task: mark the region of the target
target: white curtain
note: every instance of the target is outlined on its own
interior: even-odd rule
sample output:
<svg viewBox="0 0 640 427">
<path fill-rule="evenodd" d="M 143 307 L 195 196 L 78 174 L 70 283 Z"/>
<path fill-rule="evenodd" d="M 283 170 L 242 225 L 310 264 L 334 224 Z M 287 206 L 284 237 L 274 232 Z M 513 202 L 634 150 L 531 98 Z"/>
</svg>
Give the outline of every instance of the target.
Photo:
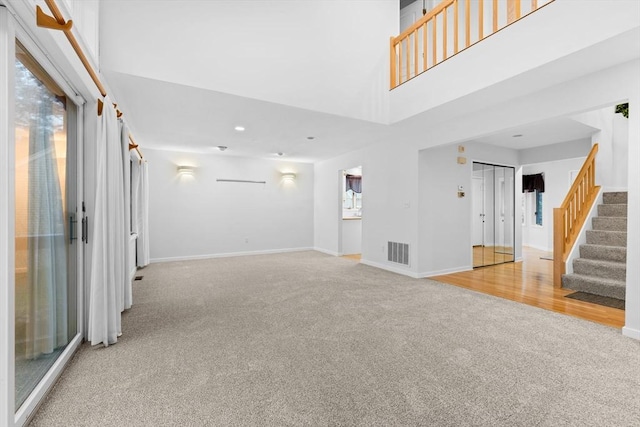
<svg viewBox="0 0 640 427">
<path fill-rule="evenodd" d="M 117 338 L 121 333 L 121 315 L 124 305 L 124 284 L 127 280 L 125 248 L 128 243 L 125 239 L 125 205 L 121 135 L 115 111 L 111 106 L 111 101 L 106 96 L 102 114 L 98 119 L 96 147 L 96 178 L 95 209 L 93 225 L 93 245 L 90 283 L 88 337 L 92 345 L 102 343 L 106 346 L 117 342 Z"/>
<path fill-rule="evenodd" d="M 132 286 L 130 274 L 132 266 L 129 264 L 130 256 L 129 252 L 130 248 L 129 244 L 131 232 L 131 166 L 129 144 L 129 129 L 121 119 L 120 124 L 120 133 L 123 171 L 124 211 L 124 223 L 125 227 L 124 234 L 125 244 L 124 249 L 125 271 L 125 279 L 123 282 L 123 304 L 121 311 L 131 308 L 132 304 Z"/>
<path fill-rule="evenodd" d="M 35 106 L 29 120 L 28 221 L 28 281 L 30 285 L 27 328 L 26 355 L 30 358 L 34 358 L 44 353 L 52 353 L 56 348 L 68 344 L 67 313 L 67 251 L 65 235 L 65 215 L 53 137 L 52 102 L 46 98 Z"/>
<path fill-rule="evenodd" d="M 137 267 L 143 267 L 149 264 L 149 236 L 148 232 L 149 228 L 148 205 L 149 196 L 148 177 L 148 165 L 146 161 L 142 160 L 135 165 L 132 172 L 133 184 L 133 199 L 132 212 L 134 227 L 134 232 L 138 234 L 137 243 Z"/>
</svg>

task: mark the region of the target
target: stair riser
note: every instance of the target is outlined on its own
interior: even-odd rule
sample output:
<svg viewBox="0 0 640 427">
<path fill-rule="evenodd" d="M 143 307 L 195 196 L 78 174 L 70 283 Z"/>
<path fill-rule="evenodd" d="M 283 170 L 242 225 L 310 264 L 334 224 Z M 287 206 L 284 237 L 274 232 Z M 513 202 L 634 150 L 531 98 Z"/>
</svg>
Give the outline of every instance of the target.
<svg viewBox="0 0 640 427">
<path fill-rule="evenodd" d="M 606 204 L 627 204 L 627 192 L 607 192 L 603 193 L 603 202 Z"/>
<path fill-rule="evenodd" d="M 603 284 L 593 280 L 583 280 L 581 277 L 572 275 L 565 275 L 562 279 L 562 287 L 576 291 L 581 291 L 598 295 L 605 296 L 622 300 L 625 300 L 626 294 L 626 290 L 624 285 L 615 286 Z"/>
<path fill-rule="evenodd" d="M 575 274 L 577 274 L 608 279 L 618 280 L 624 282 L 626 281 L 626 264 L 616 265 L 609 265 L 605 266 L 599 265 L 589 260 L 575 259 L 573 265 L 573 270 Z"/>
<path fill-rule="evenodd" d="M 627 217 L 627 204 L 602 204 L 598 206 L 598 216 L 603 217 Z"/>
<path fill-rule="evenodd" d="M 580 245 L 580 257 L 587 259 L 621 262 L 626 262 L 626 247 L 612 247 L 608 246 L 606 247 L 594 245 Z"/>
<path fill-rule="evenodd" d="M 627 231 L 627 219 L 624 217 L 594 217 L 592 221 L 593 230 L 614 231 Z"/>
<path fill-rule="evenodd" d="M 600 231 L 598 230 L 588 230 L 586 233 L 586 240 L 587 244 L 603 245 L 610 246 L 627 247 L 627 237 L 626 232 Z"/>
</svg>

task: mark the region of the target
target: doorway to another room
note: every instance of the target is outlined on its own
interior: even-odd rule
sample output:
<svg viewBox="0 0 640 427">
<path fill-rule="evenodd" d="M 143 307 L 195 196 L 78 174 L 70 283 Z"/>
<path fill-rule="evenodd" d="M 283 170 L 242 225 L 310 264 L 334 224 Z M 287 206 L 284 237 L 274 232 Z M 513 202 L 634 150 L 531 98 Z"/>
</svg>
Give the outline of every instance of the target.
<svg viewBox="0 0 640 427">
<path fill-rule="evenodd" d="M 515 168 L 479 162 L 473 162 L 472 191 L 472 234 L 473 268 L 481 267 L 514 261 L 515 215 Z"/>
<path fill-rule="evenodd" d="M 361 166 L 358 166 L 340 171 L 340 194 L 341 202 L 340 209 L 341 213 L 340 218 L 340 254 L 347 258 L 359 261 L 361 257 L 362 239 L 362 183 L 363 179 Z"/>
</svg>

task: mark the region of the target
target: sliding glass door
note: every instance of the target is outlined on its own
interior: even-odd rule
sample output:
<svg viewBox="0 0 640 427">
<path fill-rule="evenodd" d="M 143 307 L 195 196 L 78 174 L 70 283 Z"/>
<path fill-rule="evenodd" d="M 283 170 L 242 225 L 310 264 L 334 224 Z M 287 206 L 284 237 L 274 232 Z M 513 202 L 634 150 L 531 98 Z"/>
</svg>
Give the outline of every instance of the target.
<svg viewBox="0 0 640 427">
<path fill-rule="evenodd" d="M 475 162 L 473 166 L 472 187 L 472 229 L 473 267 L 479 267 L 514 261 L 514 244 L 515 232 L 514 214 L 515 168 Z"/>
<path fill-rule="evenodd" d="M 15 300 L 15 407 L 17 411 L 50 369 L 77 332 L 76 262 L 77 258 L 76 179 L 75 132 L 69 130 L 74 128 L 75 107 L 55 81 L 21 44 L 17 41 L 15 63 Z"/>
</svg>

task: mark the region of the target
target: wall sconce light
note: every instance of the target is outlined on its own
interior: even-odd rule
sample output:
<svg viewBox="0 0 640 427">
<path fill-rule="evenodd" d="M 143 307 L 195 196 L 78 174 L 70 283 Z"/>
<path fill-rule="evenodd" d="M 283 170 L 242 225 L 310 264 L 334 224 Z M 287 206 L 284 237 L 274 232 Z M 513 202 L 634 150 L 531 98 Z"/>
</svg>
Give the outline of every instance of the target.
<svg viewBox="0 0 640 427">
<path fill-rule="evenodd" d="M 177 167 L 178 173 L 178 175 L 186 175 L 190 176 L 194 174 L 194 170 L 195 168 L 193 166 L 181 165 Z"/>
<path fill-rule="evenodd" d="M 289 172 L 287 173 L 283 173 L 282 175 L 282 179 L 286 181 L 294 181 L 296 177 L 296 174 L 294 173 Z"/>
</svg>

